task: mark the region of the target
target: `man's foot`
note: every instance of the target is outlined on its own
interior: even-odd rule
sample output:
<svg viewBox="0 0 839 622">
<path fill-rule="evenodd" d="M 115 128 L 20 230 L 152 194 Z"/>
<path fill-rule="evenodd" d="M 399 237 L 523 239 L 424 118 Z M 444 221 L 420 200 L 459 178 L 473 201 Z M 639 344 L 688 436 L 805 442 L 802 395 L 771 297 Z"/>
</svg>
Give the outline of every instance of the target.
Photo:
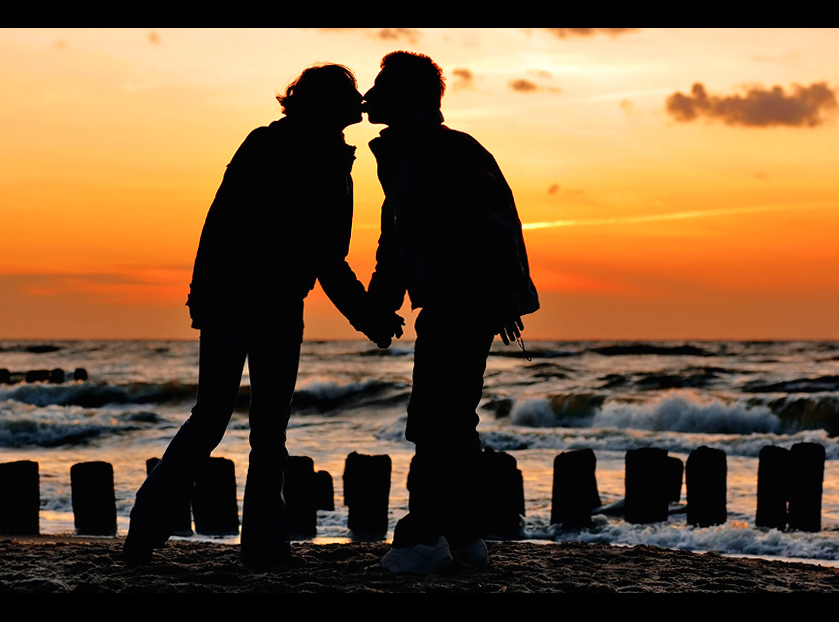
<svg viewBox="0 0 839 622">
<path fill-rule="evenodd" d="M 478 567 L 488 566 L 489 562 L 489 557 L 486 543 L 482 538 L 478 538 L 473 541 L 461 546 L 450 548 L 453 558 L 465 564 Z"/>
<path fill-rule="evenodd" d="M 394 573 L 416 572 L 421 573 L 432 573 L 443 569 L 451 563 L 452 557 L 448 543 L 445 538 L 441 536 L 432 544 L 419 543 L 399 547 L 395 546 L 382 558 L 380 565 Z"/>
</svg>

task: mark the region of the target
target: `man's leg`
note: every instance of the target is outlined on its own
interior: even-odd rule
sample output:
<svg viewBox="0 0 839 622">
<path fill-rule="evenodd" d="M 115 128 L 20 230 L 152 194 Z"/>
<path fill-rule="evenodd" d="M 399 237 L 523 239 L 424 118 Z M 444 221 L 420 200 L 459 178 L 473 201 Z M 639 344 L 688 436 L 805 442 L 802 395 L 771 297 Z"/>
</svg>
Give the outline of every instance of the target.
<svg viewBox="0 0 839 622">
<path fill-rule="evenodd" d="M 416 444 L 416 454 L 409 479 L 410 511 L 421 522 L 446 536 L 454 546 L 482 535 L 479 501 L 480 482 L 478 468 L 481 451 L 480 439 L 477 430 L 479 419 L 476 411 L 481 399 L 486 361 L 493 336 L 489 331 L 475 325 L 473 318 L 461 320 L 448 313 L 422 310 L 416 322 L 417 337 L 415 351 L 412 395 L 408 409 L 407 439 Z"/>
<path fill-rule="evenodd" d="M 409 500 L 409 514 L 397 523 L 394 535 L 393 548 L 403 548 L 416 544 L 431 545 L 444 535 L 454 548 L 482 537 L 479 491 L 481 483 L 478 470 L 481 448 L 477 427 L 479 420 L 476 410 L 481 398 L 486 360 L 493 337 L 490 331 L 475 326 L 472 318 L 461 321 L 449 314 L 423 308 L 417 320 L 412 393 L 409 404 L 406 438 L 417 445 L 408 478 Z"/>
<path fill-rule="evenodd" d="M 215 447 L 220 443 L 234 409 L 247 350 L 247 340 L 239 332 L 222 329 L 208 329 L 202 331 L 200 339 L 198 394 L 191 415 L 178 431 L 160 460 L 137 493 L 125 546 L 125 554 L 131 561 L 140 562 L 151 555 L 151 549 L 163 545 L 171 533 L 173 510 L 189 496 L 196 477 Z"/>
</svg>

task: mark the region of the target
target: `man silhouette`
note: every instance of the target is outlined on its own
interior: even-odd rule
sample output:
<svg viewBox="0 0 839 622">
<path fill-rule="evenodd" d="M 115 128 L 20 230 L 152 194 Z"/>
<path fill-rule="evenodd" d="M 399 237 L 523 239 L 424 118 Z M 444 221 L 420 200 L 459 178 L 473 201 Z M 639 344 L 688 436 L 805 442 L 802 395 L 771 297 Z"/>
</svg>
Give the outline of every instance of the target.
<svg viewBox="0 0 839 622">
<path fill-rule="evenodd" d="M 530 277 L 522 231 L 512 194 L 494 158 L 472 136 L 445 127 L 440 109 L 445 84 L 441 69 L 426 55 L 399 51 L 385 56 L 373 87 L 364 95 L 364 108 L 370 122 L 388 125 L 369 145 L 378 162 L 378 175 L 385 195 L 376 265 L 368 290 L 375 302 L 390 312 L 400 309 L 407 291 L 413 308 L 421 308 L 417 318 L 412 392 L 408 407 L 406 437 L 416 448 L 408 479 L 409 513 L 396 524 L 391 551 L 383 558 L 382 565 L 394 572 L 433 571 L 455 558 L 474 564 L 488 563 L 479 507 L 481 445 L 476 410 L 481 398 L 486 361 L 494 335 L 500 335 L 505 344 L 520 338 L 521 316 L 539 309 L 538 297 Z"/>
<path fill-rule="evenodd" d="M 306 69 L 278 99 L 286 116 L 251 132 L 230 161 L 204 224 L 196 257 L 188 302 L 193 327 L 200 330 L 199 377 L 195 407 L 137 494 L 124 547 L 125 560 L 133 565 L 149 561 L 155 547 L 162 546 L 172 531 L 172 509 L 187 498 L 200 469 L 221 440 L 234 409 L 246 359 L 250 378 L 250 453 L 244 500 L 240 554 L 245 565 L 262 568 L 290 562 L 289 532 L 283 495 L 284 471 L 288 457 L 285 442 L 303 335 L 303 303 L 316 280 L 350 323 L 384 348 L 395 333 L 401 336 L 401 319 L 393 313 L 375 312 L 365 290 L 346 261 L 350 240 L 353 208 L 351 171 L 355 148 L 344 143 L 344 127 L 361 121 L 361 98 L 354 75 L 344 66 L 329 64 Z"/>
</svg>

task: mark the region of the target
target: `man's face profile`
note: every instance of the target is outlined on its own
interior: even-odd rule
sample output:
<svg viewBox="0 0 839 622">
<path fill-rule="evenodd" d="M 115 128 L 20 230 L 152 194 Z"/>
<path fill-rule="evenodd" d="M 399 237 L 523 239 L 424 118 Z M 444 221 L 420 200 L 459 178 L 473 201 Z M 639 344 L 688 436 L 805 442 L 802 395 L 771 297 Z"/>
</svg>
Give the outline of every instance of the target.
<svg viewBox="0 0 839 622">
<path fill-rule="evenodd" d="M 376 78 L 373 87 L 367 91 L 364 97 L 364 105 L 363 109 L 367 114 L 369 123 L 390 125 L 397 116 L 398 107 L 397 96 L 398 91 L 392 75 L 387 69 L 383 69 Z"/>
</svg>

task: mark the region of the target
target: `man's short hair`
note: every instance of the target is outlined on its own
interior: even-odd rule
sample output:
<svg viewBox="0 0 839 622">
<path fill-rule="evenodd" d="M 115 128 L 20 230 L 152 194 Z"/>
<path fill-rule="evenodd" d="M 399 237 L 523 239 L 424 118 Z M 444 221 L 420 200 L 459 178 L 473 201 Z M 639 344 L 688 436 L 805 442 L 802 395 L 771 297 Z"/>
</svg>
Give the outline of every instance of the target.
<svg viewBox="0 0 839 622">
<path fill-rule="evenodd" d="M 289 116 L 297 114 L 299 110 L 316 108 L 322 106 L 324 102 L 333 96 L 337 85 L 348 80 L 357 88 L 357 81 L 352 71 L 343 65 L 331 63 L 312 66 L 304 70 L 299 77 L 289 84 L 284 95 L 277 95 L 276 98 L 281 105 L 283 113 Z"/>
<path fill-rule="evenodd" d="M 446 87 L 442 69 L 429 57 L 423 54 L 405 51 L 395 51 L 386 55 L 381 62 L 381 69 L 387 69 L 393 72 L 390 77 L 397 76 L 396 80 L 404 91 L 410 94 L 412 99 L 422 108 L 431 107 L 439 109 Z"/>
</svg>

